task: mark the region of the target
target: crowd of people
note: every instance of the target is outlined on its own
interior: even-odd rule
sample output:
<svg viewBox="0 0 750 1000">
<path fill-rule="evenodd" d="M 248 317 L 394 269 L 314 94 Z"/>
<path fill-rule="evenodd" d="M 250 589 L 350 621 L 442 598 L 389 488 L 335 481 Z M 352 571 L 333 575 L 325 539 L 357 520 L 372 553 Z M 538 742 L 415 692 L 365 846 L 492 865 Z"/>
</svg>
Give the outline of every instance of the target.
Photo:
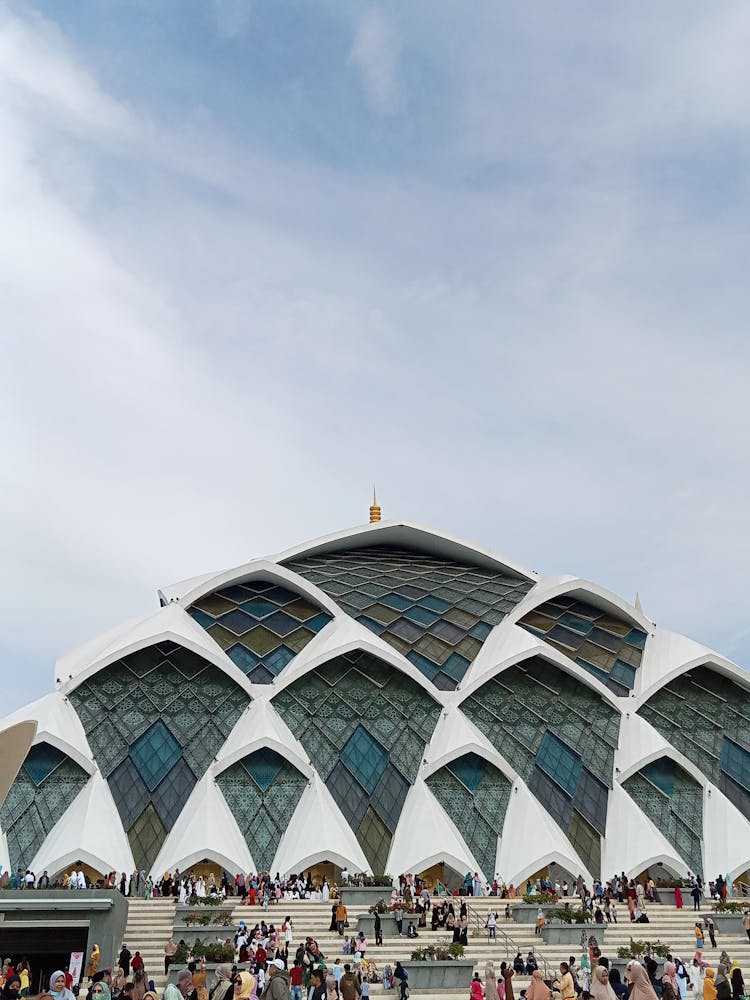
<svg viewBox="0 0 750 1000">
<path fill-rule="evenodd" d="M 132 897 L 170 896 L 182 903 L 208 898 L 240 897 L 246 903 L 265 907 L 285 901 L 310 898 L 332 902 L 329 931 L 341 936 L 341 956 L 329 962 L 313 936 L 298 940 L 290 916 L 272 923 L 262 919 L 251 928 L 241 921 L 233 934 L 222 940 L 233 960 L 219 963 L 210 983 L 196 947 L 170 938 L 164 948 L 164 973 L 177 964 L 181 969 L 163 995 L 163 1000 L 356 1000 L 369 997 L 370 984 L 379 983 L 403 1000 L 408 994 L 408 973 L 399 962 L 379 967 L 370 950 L 383 944 L 381 912 L 375 912 L 372 945 L 363 931 L 348 933 L 348 910 L 336 886 L 323 879 L 315 884 L 310 873 L 275 879 L 269 873 L 223 876 L 168 872 L 154 882 L 142 870 L 129 874 L 112 872 L 100 883 Z M 745 995 L 741 967 L 723 950 L 715 968 L 703 957 L 707 938 L 716 949 L 716 929 L 710 916 L 695 922 L 696 949 L 691 963 L 670 954 L 659 977 L 657 961 L 650 956 L 627 965 L 624 981 L 599 950 L 594 936 L 578 961 L 571 957 L 553 978 L 541 969 L 533 950 L 501 964 L 496 977 L 494 963 L 488 961 L 484 977 L 476 975 L 471 986 L 471 1000 L 514 1000 L 513 976 L 531 976 L 530 985 L 518 994 L 524 1000 L 618 1000 L 635 993 L 634 1000 L 686 1000 L 688 988 L 694 1000 L 738 1000 Z M 500 911 L 508 922 L 512 917 L 511 900 L 518 898 L 518 888 L 498 877 L 484 885 L 476 873 L 467 872 L 462 884 L 451 893 L 439 881 L 432 893 L 424 882 L 410 874 L 401 875 L 391 890 L 387 912 L 395 918 L 396 934 L 416 939 L 422 927 L 444 932 L 459 944 L 468 945 L 469 913 L 467 897 L 495 897 L 506 901 L 502 912 L 491 905 L 485 923 L 488 939 L 495 939 Z M 577 896 L 592 925 L 618 922 L 618 906 L 626 906 L 631 921 L 647 922 L 646 909 L 656 898 L 657 887 L 652 879 L 632 880 L 621 874 L 605 881 L 596 880 L 590 890 L 581 876 L 574 881 L 541 879 L 527 881 L 524 893 L 566 906 Z M 99 948 L 93 948 L 85 968 L 86 1000 L 157 1000 L 154 979 L 150 979 L 139 951 L 131 952 L 124 943 L 115 969 L 99 969 Z M 32 975 L 27 959 L 4 959 L 0 975 L 0 1000 L 29 996 Z M 67 969 L 55 972 L 40 1000 L 73 1000 L 72 977 Z M 706 889 L 699 876 L 692 876 L 681 886 L 675 886 L 675 901 L 680 908 L 683 888 L 698 907 Z M 51 885 L 46 871 L 37 879 L 31 871 L 15 873 L 16 887 L 45 889 Z M 83 868 L 76 867 L 55 883 L 73 890 L 88 887 Z M 720 876 L 708 885 L 708 894 L 718 900 L 727 898 L 727 881 Z M 745 910 L 742 923 L 750 940 L 750 910 Z M 544 909 L 538 908 L 537 931 L 545 922 Z M 354 879 L 345 871 L 340 881 Z"/>
</svg>

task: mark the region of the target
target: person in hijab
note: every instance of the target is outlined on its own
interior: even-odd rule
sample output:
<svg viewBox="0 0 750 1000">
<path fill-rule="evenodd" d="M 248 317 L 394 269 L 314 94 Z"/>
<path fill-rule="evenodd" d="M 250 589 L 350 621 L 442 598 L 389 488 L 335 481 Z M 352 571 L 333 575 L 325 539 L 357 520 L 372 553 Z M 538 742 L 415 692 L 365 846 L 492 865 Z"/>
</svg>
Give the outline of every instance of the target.
<svg viewBox="0 0 750 1000">
<path fill-rule="evenodd" d="M 87 975 L 90 980 L 98 970 L 100 955 L 100 950 L 98 944 L 95 943 L 90 956 L 87 968 Z"/>
<path fill-rule="evenodd" d="M 65 986 L 65 973 L 61 970 L 57 970 L 51 976 L 49 982 L 49 992 L 54 1000 L 74 1000 L 73 993 Z"/>
<path fill-rule="evenodd" d="M 732 963 L 728 954 L 725 949 L 721 952 L 719 960 L 719 964 L 723 964 L 729 969 Z"/>
<path fill-rule="evenodd" d="M 232 975 L 232 968 L 229 963 L 217 965 L 214 974 L 214 980 L 209 995 L 209 1000 L 231 1000 L 233 990 Z"/>
<path fill-rule="evenodd" d="M 20 977 L 16 972 L 7 977 L 0 993 L 1 1000 L 17 1000 L 20 994 L 21 982 Z"/>
<path fill-rule="evenodd" d="M 97 1000 L 111 1000 L 111 991 L 109 985 L 103 980 L 94 984 L 91 990 L 91 996 Z"/>
<path fill-rule="evenodd" d="M 537 969 L 532 972 L 530 984 L 526 991 L 526 1000 L 549 1000 L 550 996 L 550 992 L 549 988 L 544 982 L 541 971 Z"/>
<path fill-rule="evenodd" d="M 744 994 L 744 981 L 740 965 L 738 961 L 734 961 L 731 966 L 730 973 L 730 980 L 733 1000 L 739 1000 Z"/>
<path fill-rule="evenodd" d="M 616 1000 L 616 995 L 610 983 L 610 975 L 608 970 L 603 966 L 596 966 L 591 981 L 591 987 L 590 992 L 595 1000 Z"/>
<path fill-rule="evenodd" d="M 618 1000 L 623 1000 L 628 997 L 629 993 L 627 986 L 622 982 L 619 970 L 614 968 L 609 971 L 609 984 Z"/>
<path fill-rule="evenodd" d="M 676 972 L 676 964 L 670 960 L 665 963 L 662 979 L 662 1000 L 679 1000 L 679 991 Z"/>
<path fill-rule="evenodd" d="M 134 972 L 133 979 L 133 986 L 131 994 L 131 1000 L 144 1000 L 145 995 L 147 988 L 147 984 L 145 972 L 142 967 Z"/>
<path fill-rule="evenodd" d="M 503 980 L 504 990 L 504 1000 L 514 1000 L 514 992 L 512 980 L 514 975 L 514 970 L 511 965 L 503 962 L 501 964 L 501 976 Z"/>
<path fill-rule="evenodd" d="M 631 961 L 626 968 L 627 977 L 632 987 L 630 994 L 632 1000 L 657 1000 L 655 992 L 649 978 L 647 971 L 641 963 L 636 961 Z"/>
<path fill-rule="evenodd" d="M 730 966 L 727 964 L 719 963 L 715 980 L 715 984 L 717 992 L 717 1000 L 731 1000 L 731 985 L 728 976 Z"/>
<path fill-rule="evenodd" d="M 257 981 L 256 977 L 245 971 L 241 971 L 235 976 L 234 983 L 234 1000 L 249 1000 L 254 999 L 257 995 L 256 989 Z"/>
<path fill-rule="evenodd" d="M 717 1000 L 717 991 L 714 979 L 714 969 L 708 966 L 705 971 L 705 977 L 703 985 L 703 996 L 704 1000 Z"/>
<path fill-rule="evenodd" d="M 497 982 L 494 964 L 491 960 L 486 962 L 485 967 L 485 1000 L 500 1000 L 497 988 Z"/>
</svg>

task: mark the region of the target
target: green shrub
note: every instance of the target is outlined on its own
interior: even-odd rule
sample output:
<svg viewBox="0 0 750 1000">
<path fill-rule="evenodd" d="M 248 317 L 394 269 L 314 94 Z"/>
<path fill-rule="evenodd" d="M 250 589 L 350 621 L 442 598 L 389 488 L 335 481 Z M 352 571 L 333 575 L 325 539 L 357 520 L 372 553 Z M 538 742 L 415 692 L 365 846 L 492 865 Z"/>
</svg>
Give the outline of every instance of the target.
<svg viewBox="0 0 750 1000">
<path fill-rule="evenodd" d="M 383 914 L 390 912 L 391 908 L 389 904 L 388 905 L 382 897 L 375 904 L 369 907 L 369 912 L 373 914 L 377 913 L 382 915 Z"/>
<path fill-rule="evenodd" d="M 666 958 L 671 952 L 671 948 L 663 944 L 658 940 L 653 942 L 645 940 L 635 940 L 631 937 L 628 945 L 617 948 L 617 957 L 623 959 L 635 959 L 648 955 L 652 957 Z"/>
<path fill-rule="evenodd" d="M 741 913 L 748 908 L 748 903 L 733 902 L 727 901 L 718 901 L 714 903 L 712 908 L 714 913 Z"/>
<path fill-rule="evenodd" d="M 411 954 L 411 961 L 445 961 L 461 959 L 464 955 L 464 946 L 458 942 L 454 942 L 448 943 L 446 938 L 433 944 L 425 945 L 414 950 Z"/>
<path fill-rule="evenodd" d="M 219 964 L 233 961 L 234 957 L 234 947 L 231 945 L 226 945 L 218 943 L 203 943 L 197 942 L 192 949 L 193 958 Z"/>
<path fill-rule="evenodd" d="M 546 914 L 547 920 L 557 920 L 569 924 L 583 924 L 588 922 L 589 917 L 586 911 L 582 908 L 573 909 L 569 907 L 559 907 L 549 910 Z"/>
<path fill-rule="evenodd" d="M 523 901 L 528 904 L 535 905 L 546 905 L 555 904 L 557 901 L 557 897 L 553 894 L 544 892 L 546 893 L 536 893 L 528 894 L 523 896 Z"/>
</svg>

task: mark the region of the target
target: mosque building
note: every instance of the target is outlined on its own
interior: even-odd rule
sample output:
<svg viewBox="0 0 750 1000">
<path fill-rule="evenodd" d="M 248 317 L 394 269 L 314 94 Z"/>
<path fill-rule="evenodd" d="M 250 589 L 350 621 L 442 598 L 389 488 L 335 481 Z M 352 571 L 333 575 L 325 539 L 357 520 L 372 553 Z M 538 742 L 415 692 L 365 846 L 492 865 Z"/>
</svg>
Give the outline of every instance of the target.
<svg viewBox="0 0 750 1000">
<path fill-rule="evenodd" d="M 154 875 L 204 865 L 230 872 L 330 872 L 421 873 L 450 882 L 469 871 L 519 884 L 543 871 L 590 879 L 624 872 L 669 877 L 694 872 L 750 881 L 750 682 L 745 671 L 698 642 L 658 627 L 635 605 L 591 582 L 570 576 L 544 577 L 471 543 L 405 521 L 383 521 L 374 498 L 369 524 L 161 589 L 156 611 L 107 632 L 56 662 L 56 690 L 2 721 L 0 735 L 23 722 L 31 744 L 0 808 L 0 865 L 58 875 L 80 860 L 90 875 L 141 870 Z"/>
</svg>

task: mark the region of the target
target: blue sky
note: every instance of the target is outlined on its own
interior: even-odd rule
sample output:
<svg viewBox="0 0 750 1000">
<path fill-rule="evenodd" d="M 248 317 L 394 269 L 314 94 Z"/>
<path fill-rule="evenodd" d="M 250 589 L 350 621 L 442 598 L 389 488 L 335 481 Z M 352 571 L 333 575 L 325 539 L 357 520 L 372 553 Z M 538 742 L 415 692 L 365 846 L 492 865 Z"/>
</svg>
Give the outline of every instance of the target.
<svg viewBox="0 0 750 1000">
<path fill-rule="evenodd" d="M 540 572 L 581 574 L 643 604 L 655 621 L 706 642 L 746 666 L 750 663 L 748 613 L 748 212 L 750 8 L 744 3 L 568 4 L 289 2 L 282 0 L 79 0 L 12 3 L 0 7 L 0 285 L 4 358 L 0 416 L 6 432 L 0 498 L 4 571 L 0 620 L 4 700 L 9 710 L 50 689 L 56 657 L 110 625 L 155 607 L 157 586 L 363 521 L 375 480 L 386 516 L 410 518 L 474 540 Z"/>
</svg>

